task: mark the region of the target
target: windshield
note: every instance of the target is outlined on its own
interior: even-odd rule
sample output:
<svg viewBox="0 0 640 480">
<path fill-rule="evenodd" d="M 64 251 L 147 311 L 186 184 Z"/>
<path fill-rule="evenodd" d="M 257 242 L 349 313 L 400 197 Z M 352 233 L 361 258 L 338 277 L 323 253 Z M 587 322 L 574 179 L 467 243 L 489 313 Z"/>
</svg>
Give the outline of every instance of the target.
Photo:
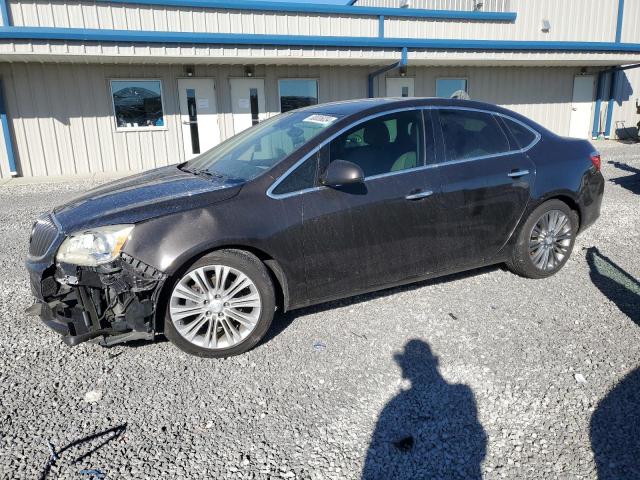
<svg viewBox="0 0 640 480">
<path fill-rule="evenodd" d="M 274 117 L 244 131 L 188 162 L 183 169 L 195 173 L 225 177 L 225 181 L 249 181 L 270 168 L 313 138 L 337 120 L 338 116 L 333 116 L 317 114 L 307 111 L 292 111 Z"/>
</svg>

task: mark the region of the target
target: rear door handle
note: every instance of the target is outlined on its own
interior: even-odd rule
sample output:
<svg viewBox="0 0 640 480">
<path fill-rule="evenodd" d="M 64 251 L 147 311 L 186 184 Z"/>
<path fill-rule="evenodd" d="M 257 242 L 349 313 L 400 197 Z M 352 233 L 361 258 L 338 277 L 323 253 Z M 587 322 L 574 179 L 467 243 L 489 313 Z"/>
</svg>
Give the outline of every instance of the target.
<svg viewBox="0 0 640 480">
<path fill-rule="evenodd" d="M 509 174 L 508 172 L 508 176 L 512 178 L 518 178 L 529 174 L 530 173 L 529 170 L 512 170 Z"/>
<path fill-rule="evenodd" d="M 417 200 L 425 198 L 431 196 L 434 192 L 430 190 L 424 190 L 405 196 L 406 201 L 407 200 Z"/>
</svg>

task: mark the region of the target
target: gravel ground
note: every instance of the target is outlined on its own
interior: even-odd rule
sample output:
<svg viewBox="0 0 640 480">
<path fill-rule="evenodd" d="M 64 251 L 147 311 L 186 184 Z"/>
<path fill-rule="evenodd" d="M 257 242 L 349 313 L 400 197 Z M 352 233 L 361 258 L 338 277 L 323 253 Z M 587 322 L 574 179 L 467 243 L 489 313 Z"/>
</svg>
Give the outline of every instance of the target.
<svg viewBox="0 0 640 480">
<path fill-rule="evenodd" d="M 6 185 L 0 189 L 0 478 L 91 478 L 82 469 L 98 469 L 110 478 L 479 478 L 592 478 L 609 479 L 640 478 L 640 283 L 640 145 L 600 144 L 607 185 L 601 220 L 578 239 L 573 256 L 561 273 L 544 281 L 525 280 L 496 267 L 293 312 L 277 319 L 267 341 L 245 355 L 221 361 L 192 358 L 163 341 L 105 348 L 86 344 L 69 349 L 58 336 L 22 312 L 31 302 L 23 261 L 30 225 L 36 214 L 93 185 L 87 181 L 49 185 Z M 55 447 L 60 459 L 47 468 L 49 440 Z"/>
</svg>

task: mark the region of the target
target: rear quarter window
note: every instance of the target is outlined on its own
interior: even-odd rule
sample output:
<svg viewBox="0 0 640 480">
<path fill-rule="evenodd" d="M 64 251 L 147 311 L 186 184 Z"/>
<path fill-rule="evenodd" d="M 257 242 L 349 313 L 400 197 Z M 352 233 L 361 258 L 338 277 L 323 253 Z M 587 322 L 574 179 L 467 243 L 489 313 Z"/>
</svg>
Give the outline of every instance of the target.
<svg viewBox="0 0 640 480">
<path fill-rule="evenodd" d="M 522 149 L 529 147 L 537 138 L 536 134 L 530 129 L 522 124 L 506 117 L 502 117 L 507 127 L 516 141 L 519 147 Z"/>
</svg>

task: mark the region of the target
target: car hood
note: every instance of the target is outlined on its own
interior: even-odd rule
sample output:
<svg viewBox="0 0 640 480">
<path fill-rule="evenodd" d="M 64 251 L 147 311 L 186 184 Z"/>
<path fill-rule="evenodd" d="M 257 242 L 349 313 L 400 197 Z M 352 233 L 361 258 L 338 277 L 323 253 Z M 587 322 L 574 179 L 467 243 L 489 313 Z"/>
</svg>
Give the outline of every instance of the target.
<svg viewBox="0 0 640 480">
<path fill-rule="evenodd" d="M 216 178 L 202 177 L 183 171 L 173 165 L 156 169 L 109 183 L 91 190 L 54 209 L 55 216 L 65 232 L 69 233 L 82 229 L 111 224 L 130 223 L 137 223 L 154 218 L 178 212 L 206 206 L 232 198 L 241 190 L 242 184 L 228 184 Z"/>
</svg>

